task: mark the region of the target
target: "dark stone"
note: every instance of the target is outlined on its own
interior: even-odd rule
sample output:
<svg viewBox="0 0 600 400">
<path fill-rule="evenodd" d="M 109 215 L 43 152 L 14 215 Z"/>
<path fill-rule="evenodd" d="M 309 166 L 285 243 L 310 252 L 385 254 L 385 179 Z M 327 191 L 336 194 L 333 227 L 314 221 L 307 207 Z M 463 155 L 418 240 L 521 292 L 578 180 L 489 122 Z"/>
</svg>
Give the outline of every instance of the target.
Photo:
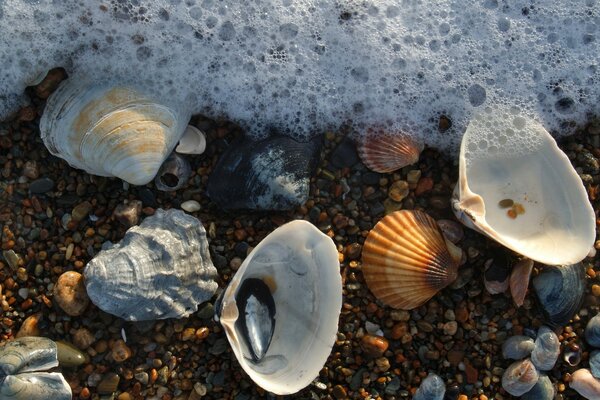
<svg viewBox="0 0 600 400">
<path fill-rule="evenodd" d="M 331 165 L 337 168 L 342 168 L 351 167 L 355 165 L 359 160 L 355 145 L 352 140 L 347 137 L 345 137 L 338 145 L 331 154 L 330 161 Z"/>
<path fill-rule="evenodd" d="M 361 175 L 361 179 L 363 184 L 370 185 L 378 185 L 379 183 L 380 178 L 380 174 L 379 174 L 375 172 L 366 172 Z"/>
<path fill-rule="evenodd" d="M 146 187 L 140 187 L 137 193 L 144 207 L 149 207 L 156 208 L 158 205 L 157 201 L 156 203 L 156 198 L 152 190 L 151 190 Z"/>
<path fill-rule="evenodd" d="M 52 179 L 48 178 L 42 178 L 34 180 L 30 183 L 29 188 L 30 193 L 35 194 L 42 194 L 47 192 L 53 189 L 54 185 L 54 181 Z"/>
</svg>

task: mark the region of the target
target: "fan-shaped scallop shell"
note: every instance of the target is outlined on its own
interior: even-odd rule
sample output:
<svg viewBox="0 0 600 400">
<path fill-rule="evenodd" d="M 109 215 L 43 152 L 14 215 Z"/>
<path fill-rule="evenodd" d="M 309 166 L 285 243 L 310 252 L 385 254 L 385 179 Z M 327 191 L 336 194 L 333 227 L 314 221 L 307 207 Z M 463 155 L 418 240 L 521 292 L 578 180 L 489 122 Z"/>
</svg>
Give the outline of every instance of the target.
<svg viewBox="0 0 600 400">
<path fill-rule="evenodd" d="M 96 175 L 120 178 L 132 184 L 140 185 L 145 184 L 152 180 L 162 163 L 173 150 L 183 134 L 190 115 L 180 107 L 162 104 L 153 98 L 129 87 L 101 84 L 97 85 L 84 81 L 66 80 L 49 98 L 43 115 L 40 122 L 41 137 L 49 151 L 54 155 L 63 158 L 72 166 Z"/>
<path fill-rule="evenodd" d="M 381 173 L 386 173 L 394 171 L 408 165 L 416 163 L 423 148 L 422 144 L 418 142 L 413 138 L 401 132 L 390 134 L 386 134 L 383 129 L 371 128 L 366 134 L 358 139 L 357 148 L 360 157 L 363 163 L 371 170 Z"/>
<path fill-rule="evenodd" d="M 458 264 L 449 252 L 442 234 L 435 220 L 423 212 L 402 210 L 385 216 L 371 231 L 365 242 L 362 254 L 363 267 L 362 271 L 369 288 L 378 299 L 394 308 L 411 309 L 418 307 L 434 296 L 437 292 L 455 280 L 457 275 Z"/>
</svg>

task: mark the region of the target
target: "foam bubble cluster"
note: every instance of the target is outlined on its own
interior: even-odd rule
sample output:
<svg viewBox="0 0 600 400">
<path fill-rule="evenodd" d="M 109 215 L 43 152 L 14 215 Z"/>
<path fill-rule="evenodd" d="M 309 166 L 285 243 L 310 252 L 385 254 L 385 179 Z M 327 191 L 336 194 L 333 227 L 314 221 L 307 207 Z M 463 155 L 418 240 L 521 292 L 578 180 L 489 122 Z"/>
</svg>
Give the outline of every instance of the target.
<svg viewBox="0 0 600 400">
<path fill-rule="evenodd" d="M 71 76 L 130 83 L 190 108 L 194 112 L 234 120 L 258 136 L 275 129 L 302 139 L 348 123 L 359 133 L 373 125 L 385 125 L 423 138 L 427 144 L 442 148 L 455 149 L 472 115 L 488 106 L 517 107 L 524 115 L 538 121 L 555 135 L 569 134 L 575 125 L 600 112 L 600 6 L 597 0 L 531 0 L 518 3 L 500 0 L 379 0 L 259 0 L 247 1 L 213 0 L 114 0 L 98 2 L 44 0 L 16 0 L 0 4 L 0 60 L 0 117 L 4 117 L 25 101 L 22 91 L 53 67 L 63 66 Z M 452 121 L 441 130 L 439 126 L 440 116 Z"/>
</svg>

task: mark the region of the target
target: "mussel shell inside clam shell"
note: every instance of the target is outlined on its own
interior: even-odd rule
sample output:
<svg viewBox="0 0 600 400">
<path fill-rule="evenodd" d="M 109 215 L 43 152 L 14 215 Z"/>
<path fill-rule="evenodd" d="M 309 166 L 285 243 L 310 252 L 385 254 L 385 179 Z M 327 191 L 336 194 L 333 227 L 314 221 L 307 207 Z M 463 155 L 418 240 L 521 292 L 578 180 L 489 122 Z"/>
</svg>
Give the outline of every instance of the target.
<svg viewBox="0 0 600 400">
<path fill-rule="evenodd" d="M 243 316 L 236 321 L 236 326 L 243 332 L 242 337 L 251 351 L 253 360 L 257 362 L 263 358 L 269 347 L 273 335 L 275 324 L 275 305 L 273 297 L 270 292 L 269 288 L 262 280 L 254 278 L 249 278 L 243 282 L 236 296 L 239 314 Z"/>
</svg>

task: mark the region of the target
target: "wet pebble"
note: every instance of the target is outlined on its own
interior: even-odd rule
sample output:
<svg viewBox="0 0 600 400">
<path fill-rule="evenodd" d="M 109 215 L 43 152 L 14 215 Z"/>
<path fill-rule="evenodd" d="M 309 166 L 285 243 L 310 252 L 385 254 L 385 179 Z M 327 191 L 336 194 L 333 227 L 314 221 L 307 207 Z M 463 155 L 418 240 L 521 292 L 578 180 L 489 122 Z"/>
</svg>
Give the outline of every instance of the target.
<svg viewBox="0 0 600 400">
<path fill-rule="evenodd" d="M 3 251 L 2 255 L 9 265 L 13 270 L 17 270 L 21 262 L 21 258 L 16 254 L 14 250 L 6 250 L 8 251 Z"/>
<path fill-rule="evenodd" d="M 351 139 L 346 136 L 336 147 L 331 154 L 330 161 L 333 166 L 337 168 L 345 168 L 354 166 L 359 160 L 355 145 Z"/>
<path fill-rule="evenodd" d="M 76 367 L 84 364 L 89 362 L 89 357 L 84 353 L 80 350 L 74 346 L 70 344 L 65 342 L 57 341 L 57 356 L 59 363 L 62 367 Z"/>
<path fill-rule="evenodd" d="M 95 342 L 95 338 L 93 334 L 86 328 L 79 328 L 74 332 L 73 337 L 73 343 L 80 349 L 84 350 L 91 346 Z"/>
<path fill-rule="evenodd" d="M 361 339 L 361 347 L 365 355 L 372 358 L 377 358 L 382 356 L 389 347 L 389 342 L 384 337 L 368 334 Z"/>
<path fill-rule="evenodd" d="M 123 340 L 119 339 L 114 344 L 111 350 L 111 356 L 114 361 L 118 363 L 122 363 L 131 357 L 132 353 L 131 349 L 127 346 Z"/>
<path fill-rule="evenodd" d="M 53 180 L 48 178 L 42 178 L 34 180 L 30 183 L 29 188 L 30 193 L 35 194 L 43 194 L 53 189 L 55 184 Z"/>
<path fill-rule="evenodd" d="M 131 227 L 139 223 L 139 219 L 141 215 L 142 209 L 142 202 L 138 200 L 133 200 L 125 204 L 118 204 L 113 213 L 114 218 L 126 227 Z"/>
<path fill-rule="evenodd" d="M 89 215 L 93 208 L 92 204 L 88 201 L 83 201 L 85 202 L 80 203 L 74 207 L 71 213 L 71 219 L 77 222 L 82 221 Z"/>
<path fill-rule="evenodd" d="M 194 200 L 189 200 L 182 203 L 181 202 L 181 207 L 184 211 L 189 212 L 196 212 L 200 210 L 201 208 L 200 203 Z"/>
<path fill-rule="evenodd" d="M 98 394 L 111 394 L 117 390 L 118 385 L 120 381 L 120 376 L 115 373 L 109 372 L 103 376 L 97 387 Z"/>
<path fill-rule="evenodd" d="M 89 304 L 89 298 L 85 289 L 83 277 L 80 273 L 73 271 L 67 271 L 60 276 L 54 288 L 54 298 L 57 304 L 70 316 L 77 316 L 81 315 Z"/>
</svg>

